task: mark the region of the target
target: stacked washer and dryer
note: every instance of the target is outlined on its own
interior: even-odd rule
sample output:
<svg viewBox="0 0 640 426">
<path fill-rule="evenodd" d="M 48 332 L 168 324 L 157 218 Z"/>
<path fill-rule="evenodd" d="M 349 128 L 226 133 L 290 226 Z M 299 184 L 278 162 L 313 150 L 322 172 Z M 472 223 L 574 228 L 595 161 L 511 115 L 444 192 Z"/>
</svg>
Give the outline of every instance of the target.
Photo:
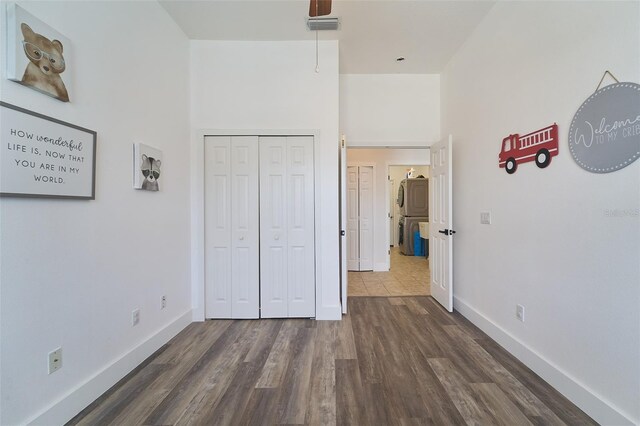
<svg viewBox="0 0 640 426">
<path fill-rule="evenodd" d="M 414 255 L 414 233 L 419 231 L 419 222 L 428 222 L 428 178 L 409 178 L 401 181 L 399 189 L 397 202 L 400 210 L 399 227 L 399 244 L 401 253 L 405 255 Z"/>
</svg>

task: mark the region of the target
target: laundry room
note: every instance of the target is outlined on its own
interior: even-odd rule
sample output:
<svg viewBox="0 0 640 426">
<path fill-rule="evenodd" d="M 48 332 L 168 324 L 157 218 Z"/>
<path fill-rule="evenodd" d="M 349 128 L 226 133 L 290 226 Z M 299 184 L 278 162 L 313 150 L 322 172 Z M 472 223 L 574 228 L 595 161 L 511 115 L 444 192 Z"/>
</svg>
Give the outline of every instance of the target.
<svg viewBox="0 0 640 426">
<path fill-rule="evenodd" d="M 390 246 L 392 253 L 396 251 L 407 256 L 415 255 L 428 257 L 428 204 L 429 166 L 416 164 L 409 165 L 389 165 L 388 174 L 390 205 Z M 426 241 L 416 241 L 416 231 L 418 236 Z M 423 230 L 422 235 L 419 234 L 421 225 Z M 407 222 L 413 223 L 406 227 Z"/>
<path fill-rule="evenodd" d="M 424 148 L 352 148 L 347 150 L 347 195 L 346 199 L 347 211 L 346 233 L 347 239 L 347 265 L 349 277 L 349 296 L 393 296 L 428 295 L 430 290 L 428 251 L 428 202 L 429 150 Z"/>
</svg>

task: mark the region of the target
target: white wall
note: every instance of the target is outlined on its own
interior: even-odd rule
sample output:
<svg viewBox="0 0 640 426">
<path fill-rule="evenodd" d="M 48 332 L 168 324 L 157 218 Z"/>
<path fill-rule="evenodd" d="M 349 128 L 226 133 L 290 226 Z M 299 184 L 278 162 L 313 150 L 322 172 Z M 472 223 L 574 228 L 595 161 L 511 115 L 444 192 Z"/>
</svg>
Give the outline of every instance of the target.
<svg viewBox="0 0 640 426">
<path fill-rule="evenodd" d="M 315 43 L 302 41 L 280 42 L 241 42 L 191 41 L 191 112 L 193 163 L 193 208 L 194 258 L 192 271 L 194 319 L 204 318 L 204 294 L 202 254 L 204 248 L 202 202 L 202 129 L 261 130 L 317 130 L 319 138 L 315 154 L 316 176 L 316 233 L 317 281 L 316 318 L 321 319 L 340 319 L 338 236 L 338 152 L 339 141 L 338 124 L 338 41 L 324 41 L 320 43 L 320 72 L 315 74 Z"/>
<path fill-rule="evenodd" d="M 498 2 L 448 65 L 442 76 L 443 134 L 454 134 L 454 225 L 457 231 L 454 248 L 454 287 L 455 307 L 476 322 L 599 422 L 606 424 L 640 423 L 640 219 L 636 213 L 616 218 L 605 214 L 609 210 L 619 209 L 637 212 L 640 202 L 640 161 L 612 174 L 591 174 L 577 166 L 567 150 L 567 134 L 572 117 L 583 101 L 593 92 L 604 71 L 609 69 L 622 81 L 640 82 L 640 2 Z M 557 121 L 560 131 L 560 153 L 547 169 L 540 170 L 532 163 L 521 165 L 513 176 L 498 168 L 497 156 L 502 138 L 511 133 L 532 131 Z M 491 210 L 493 225 L 480 225 L 480 211 Z M 526 307 L 526 323 L 515 319 L 516 303 Z"/>
<path fill-rule="evenodd" d="M 190 322 L 189 279 L 189 199 L 188 40 L 156 2 L 69 2 L 25 2 L 24 8 L 68 37 L 72 42 L 67 65 L 74 67 L 75 82 L 70 86 L 72 103 L 64 103 L 5 79 L 4 66 L 0 80 L 1 100 L 97 131 L 96 201 L 2 198 L 0 202 L 1 286 L 1 425 L 23 424 L 34 420 L 41 424 L 63 424 Z M 164 151 L 160 193 L 132 190 L 132 142 L 144 142 Z M 51 375 L 47 375 L 47 353 L 60 345 L 63 350 L 63 367 Z M 132 329 L 130 312 L 135 308 L 141 309 L 141 323 Z M 161 295 L 167 295 L 167 308 L 160 310 Z M 6 9 L 3 1 L 1 23 Z M 1 57 L 5 56 L 3 39 Z"/>
<path fill-rule="evenodd" d="M 340 74 L 340 128 L 342 133 L 346 135 L 348 146 L 412 146 L 423 147 L 439 140 L 440 136 L 440 76 L 424 74 Z"/>
<path fill-rule="evenodd" d="M 374 208 L 373 223 L 374 259 L 374 271 L 388 271 L 390 266 L 388 253 L 389 247 L 389 222 L 388 217 L 389 195 L 387 178 L 389 165 L 408 165 L 429 164 L 429 150 L 425 148 L 421 149 L 368 149 L 360 148 L 347 150 L 347 165 L 373 165 L 375 169 L 374 186 Z"/>
</svg>

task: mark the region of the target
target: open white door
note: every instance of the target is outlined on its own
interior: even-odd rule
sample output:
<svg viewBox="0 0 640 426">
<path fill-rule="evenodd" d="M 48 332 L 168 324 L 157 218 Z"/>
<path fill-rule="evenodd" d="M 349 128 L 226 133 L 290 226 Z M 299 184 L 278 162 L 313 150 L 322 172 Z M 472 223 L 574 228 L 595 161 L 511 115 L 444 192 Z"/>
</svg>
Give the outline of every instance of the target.
<svg viewBox="0 0 640 426">
<path fill-rule="evenodd" d="M 346 146 L 346 140 L 343 135 L 340 142 L 340 156 L 339 160 L 340 164 L 340 269 L 341 297 L 342 313 L 347 314 L 348 279 L 347 268 L 347 240 L 346 236 L 347 216 L 347 169 Z"/>
<path fill-rule="evenodd" d="M 431 176 L 429 182 L 429 220 L 430 224 L 429 235 L 429 253 L 431 277 L 431 294 L 448 312 L 453 312 L 452 261 L 453 236 L 455 232 L 452 228 L 452 135 L 447 139 L 432 145 L 430 149 L 431 161 Z"/>
</svg>

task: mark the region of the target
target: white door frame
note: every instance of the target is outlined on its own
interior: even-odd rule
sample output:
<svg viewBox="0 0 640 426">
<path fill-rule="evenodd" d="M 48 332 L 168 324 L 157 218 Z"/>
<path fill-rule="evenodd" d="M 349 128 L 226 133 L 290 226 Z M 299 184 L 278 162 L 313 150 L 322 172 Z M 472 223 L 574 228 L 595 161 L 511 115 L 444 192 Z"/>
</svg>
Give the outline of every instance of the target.
<svg viewBox="0 0 640 426">
<path fill-rule="evenodd" d="M 205 229 L 204 194 L 204 152 L 205 136 L 312 136 L 314 140 L 314 185 L 322 180 L 319 148 L 321 140 L 321 133 L 319 129 L 300 129 L 296 130 L 286 129 L 200 129 L 192 132 L 191 187 L 191 276 L 192 298 L 191 308 L 193 321 L 205 321 L 205 242 L 204 235 Z M 321 191 L 316 189 L 314 193 L 315 228 L 315 294 L 316 316 L 323 311 L 322 300 L 322 292 L 323 288 L 321 270 L 322 259 L 320 255 L 322 230 L 321 229 Z"/>
<path fill-rule="evenodd" d="M 387 176 L 390 176 L 390 166 L 430 166 L 430 146 L 424 147 L 416 147 L 411 149 L 424 149 L 428 150 L 427 155 L 428 161 L 413 161 L 409 162 L 393 161 L 389 161 L 385 162 L 385 167 Z M 390 254 L 389 249 L 391 241 L 390 228 L 389 226 L 386 233 L 386 237 L 387 257 L 386 262 L 387 270 L 390 270 Z M 388 210 L 391 208 L 391 197 L 388 190 L 386 192 L 385 199 Z M 400 182 L 398 182 L 395 189 L 399 188 Z M 387 217 L 389 217 L 389 214 L 394 212 L 387 211 Z"/>
<path fill-rule="evenodd" d="M 348 286 L 347 259 L 347 247 L 346 243 L 347 221 L 346 209 L 347 197 L 346 193 L 347 191 L 347 151 L 346 136 L 342 135 L 340 140 L 339 149 L 339 190 L 340 194 L 339 207 L 340 221 L 339 219 L 340 237 L 339 243 L 340 245 L 340 263 L 341 301 L 342 315 L 347 313 Z"/>
<path fill-rule="evenodd" d="M 394 193 L 397 193 L 396 182 L 388 177 L 389 190 L 388 199 L 388 208 L 389 210 L 387 216 L 389 220 L 389 247 L 396 246 L 392 243 L 392 239 L 395 243 L 395 220 L 394 222 L 395 216 L 394 207 L 395 203 L 392 202 Z"/>
</svg>

